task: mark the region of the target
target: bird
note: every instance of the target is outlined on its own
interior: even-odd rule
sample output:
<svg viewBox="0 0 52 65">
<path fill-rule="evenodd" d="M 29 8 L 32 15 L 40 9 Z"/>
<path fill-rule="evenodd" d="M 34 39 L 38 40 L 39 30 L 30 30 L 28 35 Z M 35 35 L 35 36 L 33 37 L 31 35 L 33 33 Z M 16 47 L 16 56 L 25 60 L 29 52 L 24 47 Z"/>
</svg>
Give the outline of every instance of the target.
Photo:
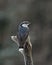
<svg viewBox="0 0 52 65">
<path fill-rule="evenodd" d="M 29 25 L 32 24 L 28 21 L 24 21 L 22 22 L 18 25 L 18 29 L 17 34 L 16 36 L 11 36 L 11 39 L 16 43 L 17 43 L 19 47 L 19 52 L 21 52 L 22 56 L 23 54 L 25 65 L 33 65 L 32 50 L 32 46 L 29 33 Z M 20 44 L 18 44 L 18 43 L 19 43 Z"/>
<path fill-rule="evenodd" d="M 29 28 L 30 22 L 28 21 L 24 21 L 20 23 L 18 27 L 17 37 L 19 42 L 19 48 L 23 48 L 24 44 L 25 43 L 27 38 L 28 38 L 29 32 Z"/>
</svg>

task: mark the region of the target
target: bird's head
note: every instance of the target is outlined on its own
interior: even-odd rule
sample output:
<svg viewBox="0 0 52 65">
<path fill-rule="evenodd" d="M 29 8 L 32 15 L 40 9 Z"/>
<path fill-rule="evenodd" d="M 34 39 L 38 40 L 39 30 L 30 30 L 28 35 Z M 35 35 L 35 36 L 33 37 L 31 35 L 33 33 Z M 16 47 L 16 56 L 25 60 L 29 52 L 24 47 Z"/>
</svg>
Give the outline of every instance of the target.
<svg viewBox="0 0 52 65">
<path fill-rule="evenodd" d="M 22 27 L 29 28 L 27 27 L 31 24 L 30 23 L 29 21 L 23 21 L 21 24 Z"/>
</svg>

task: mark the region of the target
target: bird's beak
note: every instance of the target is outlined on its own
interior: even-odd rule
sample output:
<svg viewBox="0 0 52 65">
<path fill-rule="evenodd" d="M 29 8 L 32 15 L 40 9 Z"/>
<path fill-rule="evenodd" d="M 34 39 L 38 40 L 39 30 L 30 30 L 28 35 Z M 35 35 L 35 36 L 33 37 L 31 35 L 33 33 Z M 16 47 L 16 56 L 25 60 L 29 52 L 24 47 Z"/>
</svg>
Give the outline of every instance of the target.
<svg viewBox="0 0 52 65">
<path fill-rule="evenodd" d="M 30 21 L 27 25 L 29 26 L 31 24 Z"/>
</svg>

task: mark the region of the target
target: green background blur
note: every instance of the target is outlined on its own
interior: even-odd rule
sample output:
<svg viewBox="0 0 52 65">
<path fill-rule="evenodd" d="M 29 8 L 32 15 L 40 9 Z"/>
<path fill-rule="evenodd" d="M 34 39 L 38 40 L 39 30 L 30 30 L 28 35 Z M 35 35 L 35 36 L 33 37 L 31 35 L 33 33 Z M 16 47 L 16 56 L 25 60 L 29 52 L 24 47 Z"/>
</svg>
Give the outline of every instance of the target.
<svg viewBox="0 0 52 65">
<path fill-rule="evenodd" d="M 33 56 L 34 65 L 52 65 L 52 1 L 50 0 L 0 0 L 0 65 L 24 65 L 24 64 L 23 56 L 21 54 L 18 50 L 18 48 L 17 44 L 16 44 L 11 40 L 10 36 L 13 35 L 17 35 L 17 28 L 18 24 L 22 21 L 27 20 L 31 22 L 30 29 L 30 35 L 33 48 L 32 50 Z"/>
</svg>

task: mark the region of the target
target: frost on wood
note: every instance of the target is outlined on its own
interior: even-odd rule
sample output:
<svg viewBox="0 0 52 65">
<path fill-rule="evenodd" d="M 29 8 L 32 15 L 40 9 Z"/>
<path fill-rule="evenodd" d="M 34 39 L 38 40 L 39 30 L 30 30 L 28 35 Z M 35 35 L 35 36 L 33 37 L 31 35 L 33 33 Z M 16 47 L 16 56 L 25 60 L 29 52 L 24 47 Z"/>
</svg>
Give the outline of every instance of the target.
<svg viewBox="0 0 52 65">
<path fill-rule="evenodd" d="M 28 37 L 24 44 L 23 48 L 19 48 L 19 53 L 20 51 L 23 56 L 24 58 L 25 65 L 33 65 L 32 52 L 32 46 L 29 35 Z M 18 47 L 19 45 L 18 41 L 17 36 L 11 36 L 11 38 L 16 44 L 17 42 Z"/>
</svg>

